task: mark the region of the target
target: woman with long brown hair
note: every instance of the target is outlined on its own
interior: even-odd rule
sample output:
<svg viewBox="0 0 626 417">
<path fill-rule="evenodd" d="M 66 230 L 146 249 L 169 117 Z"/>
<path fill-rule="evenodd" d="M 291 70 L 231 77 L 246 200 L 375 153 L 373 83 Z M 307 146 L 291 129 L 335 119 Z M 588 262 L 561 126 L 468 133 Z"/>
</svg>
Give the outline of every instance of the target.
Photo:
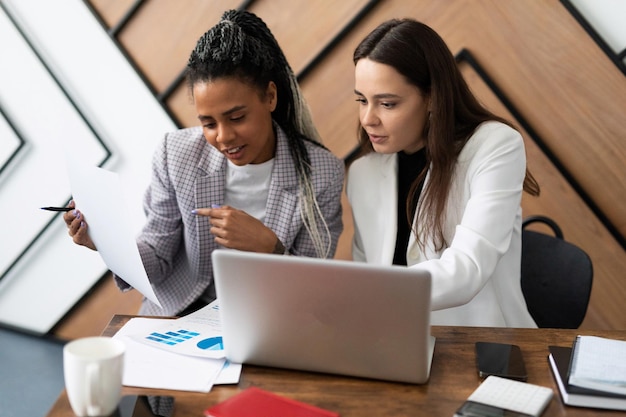
<svg viewBox="0 0 626 417">
<path fill-rule="evenodd" d="M 520 284 L 521 240 L 521 195 L 524 190 L 534 195 L 539 194 L 539 187 L 527 170 L 524 145 L 520 133 L 506 121 L 484 108 L 472 94 L 457 67 L 454 57 L 440 36 L 428 26 L 411 19 L 393 19 L 380 25 L 359 44 L 354 52 L 356 100 L 359 104 L 361 156 L 350 166 L 346 191 L 353 210 L 355 230 L 353 245 L 353 260 L 381 264 L 396 264 L 429 271 L 432 277 L 432 324 L 524 327 L 536 327 L 526 307 Z"/>
</svg>

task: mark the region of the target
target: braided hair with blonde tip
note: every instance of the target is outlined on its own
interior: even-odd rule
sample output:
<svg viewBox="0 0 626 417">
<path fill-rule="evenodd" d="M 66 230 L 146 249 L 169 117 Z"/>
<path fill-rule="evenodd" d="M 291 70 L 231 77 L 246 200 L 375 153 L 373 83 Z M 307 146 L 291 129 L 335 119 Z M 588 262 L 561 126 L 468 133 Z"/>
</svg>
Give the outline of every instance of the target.
<svg viewBox="0 0 626 417">
<path fill-rule="evenodd" d="M 311 115 L 302 95 L 298 82 L 282 50 L 268 27 L 259 17 L 248 11 L 229 10 L 223 14 L 221 20 L 200 38 L 190 56 L 186 70 L 187 81 L 191 92 L 196 83 L 209 81 L 224 77 L 237 77 L 256 86 L 263 92 L 271 80 L 277 85 L 277 106 L 272 115 L 273 120 L 284 130 L 288 139 L 289 148 L 297 170 L 300 194 L 300 214 L 313 242 L 319 257 L 329 257 L 331 249 L 331 238 L 329 229 L 316 199 L 311 177 L 311 165 L 305 141 L 323 147 L 312 121 Z"/>
</svg>

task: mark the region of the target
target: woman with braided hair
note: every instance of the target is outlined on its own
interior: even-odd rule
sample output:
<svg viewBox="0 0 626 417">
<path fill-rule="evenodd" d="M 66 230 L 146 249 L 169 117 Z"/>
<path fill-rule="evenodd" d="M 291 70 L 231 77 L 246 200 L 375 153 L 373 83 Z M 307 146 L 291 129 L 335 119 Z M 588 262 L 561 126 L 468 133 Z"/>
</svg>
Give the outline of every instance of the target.
<svg viewBox="0 0 626 417">
<path fill-rule="evenodd" d="M 153 158 L 152 179 L 143 201 L 147 221 L 137 241 L 143 264 L 163 309 L 144 298 L 140 314 L 182 315 L 208 304 L 215 296 L 212 274 L 211 252 L 220 247 L 247 251 L 327 258 L 334 256 L 338 238 L 343 229 L 341 217 L 341 197 L 344 175 L 344 163 L 321 145 L 293 72 L 275 38 L 262 20 L 250 12 L 230 10 L 224 13 L 220 21 L 200 38 L 188 61 L 186 75 L 201 126 L 179 130 L 165 135 Z M 87 225 L 81 213 L 76 209 L 65 214 L 64 218 L 75 243 L 96 249 L 88 234 Z M 114 277 L 122 290 L 131 289 L 122 277 Z"/>
</svg>

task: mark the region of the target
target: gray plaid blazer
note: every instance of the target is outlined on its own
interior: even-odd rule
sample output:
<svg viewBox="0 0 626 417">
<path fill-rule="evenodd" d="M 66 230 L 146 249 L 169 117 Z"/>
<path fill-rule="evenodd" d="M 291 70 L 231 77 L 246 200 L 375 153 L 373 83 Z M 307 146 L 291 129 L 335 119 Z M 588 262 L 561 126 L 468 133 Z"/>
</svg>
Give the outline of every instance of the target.
<svg viewBox="0 0 626 417">
<path fill-rule="evenodd" d="M 207 217 L 192 215 L 191 210 L 223 203 L 227 159 L 205 140 L 200 127 L 194 127 L 167 134 L 158 147 L 152 160 L 152 179 L 144 198 L 144 209 L 147 221 L 137 241 L 142 261 L 162 309 L 145 298 L 139 314 L 152 315 L 176 315 L 207 291 L 214 291 L 212 275 L 211 252 L 217 248 Z M 276 125 L 277 147 L 267 203 L 265 225 L 272 229 L 292 255 L 316 257 L 314 246 L 300 216 L 297 175 L 285 133 Z M 311 163 L 313 184 L 319 206 L 330 230 L 331 247 L 330 256 L 334 256 L 338 238 L 343 229 L 341 203 L 344 175 L 344 163 L 330 152 L 320 147 L 307 143 Z M 120 277 L 115 277 L 118 287 L 124 291 L 132 288 Z"/>
</svg>

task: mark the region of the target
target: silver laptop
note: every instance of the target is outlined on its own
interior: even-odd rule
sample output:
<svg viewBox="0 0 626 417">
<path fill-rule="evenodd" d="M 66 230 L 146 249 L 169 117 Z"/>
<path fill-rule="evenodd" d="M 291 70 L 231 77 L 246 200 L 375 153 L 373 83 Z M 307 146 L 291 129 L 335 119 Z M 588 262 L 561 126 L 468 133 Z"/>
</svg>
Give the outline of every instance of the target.
<svg viewBox="0 0 626 417">
<path fill-rule="evenodd" d="M 412 271 L 405 267 L 384 267 L 356 262 L 253 253 L 233 250 L 215 250 L 212 255 L 217 296 L 221 315 L 224 348 L 228 359 L 232 362 L 420 384 L 428 381 L 435 340 L 430 334 L 430 303 L 431 279 L 428 273 Z"/>
</svg>

